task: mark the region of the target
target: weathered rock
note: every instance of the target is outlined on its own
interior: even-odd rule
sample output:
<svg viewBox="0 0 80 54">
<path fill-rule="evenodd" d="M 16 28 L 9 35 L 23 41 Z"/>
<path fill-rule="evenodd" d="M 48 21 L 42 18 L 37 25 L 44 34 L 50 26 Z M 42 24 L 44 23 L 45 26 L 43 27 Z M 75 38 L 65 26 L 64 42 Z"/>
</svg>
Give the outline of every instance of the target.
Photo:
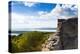
<svg viewBox="0 0 80 54">
<path fill-rule="evenodd" d="M 78 47 L 78 18 L 72 18 L 65 20 L 59 19 L 58 22 L 61 22 L 60 28 L 61 27 L 59 30 L 60 30 L 59 37 L 60 35 L 61 47 L 62 45 L 61 49 L 77 49 Z M 58 27 L 59 27 L 59 26 L 58 25 Z"/>
<path fill-rule="evenodd" d="M 70 18 L 68 19 L 58 19 L 58 23 L 57 32 L 55 34 L 51 34 L 49 38 L 43 45 L 44 45 L 42 49 L 45 49 L 41 51 L 45 51 L 54 50 L 58 50 L 71 49 L 77 49 L 78 47 L 78 18 Z"/>
<path fill-rule="evenodd" d="M 43 45 L 44 45 L 42 49 L 42 51 L 44 51 L 56 50 L 60 49 L 60 44 L 61 46 L 60 41 L 60 37 L 56 35 L 58 34 L 56 32 L 55 34 L 51 34 L 49 38 Z M 46 50 L 46 49 L 47 49 L 48 50 Z"/>
</svg>

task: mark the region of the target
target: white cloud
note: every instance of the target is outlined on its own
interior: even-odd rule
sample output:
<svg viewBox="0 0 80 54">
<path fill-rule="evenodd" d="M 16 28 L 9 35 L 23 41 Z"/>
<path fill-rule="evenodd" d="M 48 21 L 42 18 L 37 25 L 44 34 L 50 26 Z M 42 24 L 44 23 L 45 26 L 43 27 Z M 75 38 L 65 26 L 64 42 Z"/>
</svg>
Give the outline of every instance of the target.
<svg viewBox="0 0 80 54">
<path fill-rule="evenodd" d="M 77 14 L 77 9 L 76 4 L 73 8 L 72 5 L 67 5 L 69 4 L 64 5 L 63 3 L 62 8 L 58 3 L 57 6 L 51 11 L 52 12 L 47 15 L 50 15 L 55 16 L 57 18 L 63 19 L 61 18 L 67 19 L 71 17 L 75 17 Z M 70 10 L 71 8 L 71 11 L 75 11 L 76 12 L 72 12 L 76 15 L 71 15 L 71 16 L 67 14 L 70 14 L 70 11 L 68 11 L 65 10 L 69 8 Z M 62 15 L 60 14 L 65 13 Z"/>
<path fill-rule="evenodd" d="M 58 3 L 55 8 L 51 11 L 51 14 L 55 15 L 59 15 L 62 11 L 62 9 Z"/>
<path fill-rule="evenodd" d="M 46 14 L 40 14 L 40 17 L 49 18 L 50 19 L 50 18 L 57 19 L 59 18 L 59 19 L 62 19 L 62 18 L 67 19 L 71 17 L 74 17 L 77 16 L 78 14 L 77 14 L 77 6 L 76 5 L 73 8 L 72 5 L 68 5 L 68 4 L 65 5 L 64 3 L 61 7 L 58 3 L 56 6 L 50 13 L 46 13 Z M 75 15 L 69 15 L 70 14 L 70 11 L 66 11 L 66 9 L 68 9 L 68 8 L 71 9 L 71 11 L 75 11 L 75 12 L 73 12 Z M 44 13 L 42 12 L 42 13 Z M 62 14 L 63 13 L 63 14 Z M 62 15 L 61 14 L 62 14 Z"/>
<path fill-rule="evenodd" d="M 38 16 L 27 16 L 26 14 L 26 16 L 22 14 L 14 13 L 12 13 L 12 23 L 11 27 L 12 25 L 12 30 L 18 30 L 26 28 L 53 28 L 57 27 L 57 20 L 51 20 L 50 18 L 46 18 Z M 48 19 L 49 19 L 49 20 L 48 21 Z"/>
<path fill-rule="evenodd" d="M 79 15 L 77 14 L 78 10 L 76 9 L 78 9 L 77 5 L 71 5 L 65 4 L 67 5 L 62 5 L 62 7 L 64 14 L 68 14 L 72 12 L 72 14 L 75 14 L 70 16 L 71 17 L 73 17 Z M 67 11 L 66 12 L 66 10 L 67 10 Z M 70 11 L 69 12 L 69 10 L 70 10 Z M 69 16 L 68 15 L 68 17 L 69 17 Z"/>
<path fill-rule="evenodd" d="M 24 5 L 30 7 L 34 6 L 36 3 L 32 2 L 23 2 Z"/>
<path fill-rule="evenodd" d="M 66 7 L 71 9 L 72 8 L 73 11 L 74 9 L 76 14 L 77 12 L 77 7 L 76 6 L 72 7 L 70 6 L 72 5 L 68 6 L 70 5 L 64 5 L 61 7 L 58 3 L 57 6 L 49 13 L 42 11 L 40 11 L 38 12 L 39 16 L 30 16 L 22 14 L 14 13 L 12 13 L 12 21 L 13 19 L 12 24 L 12 29 L 18 29 L 31 28 L 44 28 L 44 27 L 48 28 L 52 28 L 57 27 L 57 19 L 60 18 L 60 19 L 65 18 L 66 19 L 70 17 L 75 17 L 73 16 L 61 15 L 61 13 L 65 12 L 66 13 L 70 13 L 65 11 Z"/>
<path fill-rule="evenodd" d="M 64 4 L 63 3 L 62 8 L 71 8 L 73 6 L 69 4 Z"/>
<path fill-rule="evenodd" d="M 44 11 L 43 11 L 39 11 L 38 14 L 40 15 L 44 15 L 48 13 Z"/>
<path fill-rule="evenodd" d="M 57 20 L 59 15 L 62 11 L 62 10 L 60 6 L 61 5 L 57 5 L 50 13 L 43 14 L 45 15 L 42 14 L 40 17 L 49 18 L 47 19 L 52 19 L 52 18 Z"/>
</svg>

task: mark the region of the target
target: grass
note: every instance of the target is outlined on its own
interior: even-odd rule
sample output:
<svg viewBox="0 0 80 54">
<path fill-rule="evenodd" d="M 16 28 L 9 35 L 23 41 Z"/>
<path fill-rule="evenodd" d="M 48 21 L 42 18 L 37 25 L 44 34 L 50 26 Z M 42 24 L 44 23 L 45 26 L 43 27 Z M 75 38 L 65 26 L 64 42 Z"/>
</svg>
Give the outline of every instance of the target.
<svg viewBox="0 0 80 54">
<path fill-rule="evenodd" d="M 49 38 L 50 34 L 55 33 L 53 32 L 43 32 L 33 31 L 31 32 L 26 32 L 19 34 L 21 35 L 15 36 L 16 35 L 12 36 L 11 37 L 11 42 L 10 40 L 11 44 L 11 47 L 10 52 L 14 53 L 19 52 L 28 52 L 37 51 L 41 51 L 42 47 L 42 44 Z"/>
</svg>

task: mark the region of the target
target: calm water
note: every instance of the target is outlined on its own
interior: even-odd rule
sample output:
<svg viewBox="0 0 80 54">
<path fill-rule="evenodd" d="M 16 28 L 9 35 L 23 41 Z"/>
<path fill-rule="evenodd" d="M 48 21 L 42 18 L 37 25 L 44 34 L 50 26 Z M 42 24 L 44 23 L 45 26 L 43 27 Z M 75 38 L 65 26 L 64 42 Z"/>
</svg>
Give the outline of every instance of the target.
<svg viewBox="0 0 80 54">
<path fill-rule="evenodd" d="M 56 32 L 56 29 L 35 29 L 37 30 L 33 30 L 23 31 L 13 31 L 9 34 L 14 35 L 18 35 L 24 32 L 35 31 L 46 32 Z"/>
</svg>

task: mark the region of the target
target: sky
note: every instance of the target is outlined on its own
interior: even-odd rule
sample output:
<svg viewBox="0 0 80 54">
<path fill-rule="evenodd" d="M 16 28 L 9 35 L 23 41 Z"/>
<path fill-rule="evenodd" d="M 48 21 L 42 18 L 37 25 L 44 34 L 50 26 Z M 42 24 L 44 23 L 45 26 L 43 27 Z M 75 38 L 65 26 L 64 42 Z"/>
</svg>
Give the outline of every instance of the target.
<svg viewBox="0 0 80 54">
<path fill-rule="evenodd" d="M 22 30 L 28 28 L 57 28 L 57 19 L 60 19 L 58 18 L 63 19 L 61 18 L 68 19 L 70 17 L 77 17 L 78 13 L 77 15 L 78 9 L 77 11 L 77 6 L 73 4 L 72 5 L 70 4 L 71 5 L 67 4 L 60 4 L 48 3 L 44 3 L 32 2 L 18 1 L 13 1 L 9 2 L 9 9 L 10 7 L 9 12 L 11 15 L 11 26 L 12 30 Z"/>
</svg>

